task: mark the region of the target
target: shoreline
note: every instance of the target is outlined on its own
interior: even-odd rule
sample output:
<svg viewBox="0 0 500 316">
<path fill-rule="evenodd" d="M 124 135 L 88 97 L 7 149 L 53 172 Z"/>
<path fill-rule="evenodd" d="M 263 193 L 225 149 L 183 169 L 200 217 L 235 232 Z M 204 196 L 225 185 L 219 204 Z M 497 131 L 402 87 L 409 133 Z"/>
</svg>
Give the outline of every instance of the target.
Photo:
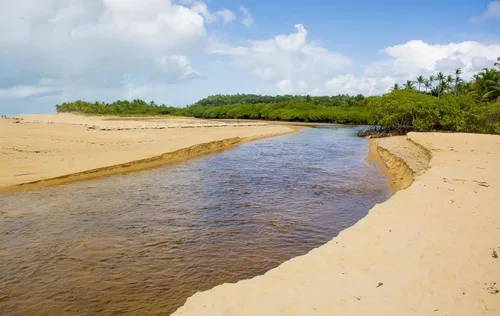
<svg viewBox="0 0 500 316">
<path fill-rule="evenodd" d="M 428 166 L 432 158 L 432 154 L 424 147 L 412 141 L 404 136 L 392 136 L 393 140 L 398 139 L 397 144 L 406 150 L 397 152 L 394 145 L 389 144 L 382 138 L 375 138 L 368 136 L 367 139 L 369 148 L 366 160 L 373 162 L 386 177 L 388 180 L 388 185 L 393 195 L 398 191 L 406 189 L 414 182 L 415 178 L 424 173 Z M 417 159 L 420 163 L 414 163 Z M 410 159 L 414 162 L 409 163 Z M 411 156 L 419 156 L 414 158 Z"/>
<path fill-rule="evenodd" d="M 390 180 L 401 189 L 385 202 L 374 206 L 365 217 L 330 241 L 302 256 L 296 257 L 257 277 L 230 284 L 222 284 L 207 291 L 195 293 L 172 315 L 394 315 L 498 315 L 500 311 L 500 260 L 496 254 L 500 252 L 500 212 L 492 206 L 500 204 L 500 165 L 500 136 L 470 134 L 410 133 L 406 136 L 380 139 L 370 143 L 381 156 L 379 162 L 388 169 Z"/>
<path fill-rule="evenodd" d="M 22 183 L 11 186 L 0 187 L 0 194 L 22 192 L 41 189 L 48 187 L 101 178 L 109 176 L 142 171 L 157 168 L 168 165 L 189 160 L 195 158 L 224 151 L 239 145 L 256 140 L 286 135 L 295 131 L 288 132 L 290 133 L 270 135 L 252 138 L 241 138 L 237 137 L 204 143 L 199 144 L 148 158 L 88 170 L 76 173 L 64 175 L 52 178 L 36 180 L 31 182 Z"/>
<path fill-rule="evenodd" d="M 84 133 L 91 133 L 90 138 L 82 140 L 84 151 L 88 143 L 95 143 L 97 137 L 101 136 L 94 133 L 116 137 L 117 133 L 125 133 L 117 139 L 127 147 L 127 136 L 135 135 L 140 132 L 145 134 L 139 135 L 139 143 L 149 141 L 150 138 L 161 136 L 166 137 L 166 141 L 161 140 L 157 142 L 157 147 L 167 145 L 172 141 L 169 135 L 165 136 L 163 129 L 168 129 L 168 132 L 174 131 L 186 138 L 187 133 L 197 133 L 175 146 L 170 145 L 171 149 L 154 154 L 160 150 L 156 147 L 146 147 L 130 148 L 129 152 L 140 149 L 145 150 L 140 159 L 127 159 L 117 156 L 117 153 L 105 148 L 90 152 L 83 157 L 79 152 L 75 158 L 82 160 L 93 154 L 107 154 L 118 157 L 106 160 L 112 163 L 94 163 L 91 167 L 75 172 L 67 172 L 47 177 L 40 176 L 28 181 L 0 186 L 0 194 L 30 191 L 48 187 L 126 173 L 141 171 L 184 161 L 204 155 L 220 152 L 241 144 L 262 139 L 281 136 L 296 132 L 301 128 L 296 126 L 276 127 L 269 125 L 254 125 L 248 126 L 236 125 L 214 126 L 208 121 L 179 118 L 174 118 L 176 126 L 159 126 L 157 121 L 150 125 L 141 120 L 137 123 L 129 119 L 125 120 L 126 126 L 120 118 L 84 118 L 81 123 L 79 117 L 71 115 L 40 115 L 25 124 L 41 125 L 36 131 L 43 130 L 49 126 L 56 126 L 55 130 L 50 132 L 46 138 L 54 137 L 61 130 L 56 124 L 79 128 L 76 133 L 79 137 Z M 24 152 L 42 154 L 40 150 L 35 150 L 31 148 L 15 150 L 20 153 Z M 64 144 L 60 145 L 63 151 L 69 140 L 64 140 Z M 49 165 L 49 169 L 53 173 L 53 169 L 58 167 Z M 222 136 L 211 136 L 210 133 L 217 133 Z M 186 120 L 187 123 L 179 124 L 179 120 Z M 202 137 L 210 141 L 200 141 Z M 8 146 L 0 146 L 4 151 Z M 122 122 L 122 125 L 116 125 L 116 122 Z M 52 164 L 58 163 L 54 158 Z M 163 122 L 169 119 L 159 119 Z M 58 121 L 61 116 L 63 121 Z M 20 128 L 23 124 L 17 124 Z M 102 123 L 104 127 L 97 125 Z"/>
</svg>

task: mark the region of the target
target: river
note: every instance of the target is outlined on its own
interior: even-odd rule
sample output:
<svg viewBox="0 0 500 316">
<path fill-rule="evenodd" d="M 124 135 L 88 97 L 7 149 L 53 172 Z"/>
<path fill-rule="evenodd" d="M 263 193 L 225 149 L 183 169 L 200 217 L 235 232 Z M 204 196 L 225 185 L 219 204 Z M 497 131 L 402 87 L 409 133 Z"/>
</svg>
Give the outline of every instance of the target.
<svg viewBox="0 0 500 316">
<path fill-rule="evenodd" d="M 262 274 L 291 258 L 303 254 L 325 243 L 366 215 L 369 209 L 390 196 L 387 180 L 372 163 L 365 161 L 369 146 L 365 139 L 356 137 L 357 127 L 323 127 L 302 130 L 294 134 L 247 143 L 223 152 L 151 170 L 53 187 L 41 190 L 0 196 L 0 310 L 2 315 L 104 315 L 117 314 L 140 315 L 164 315 L 174 312 L 191 294 L 227 282 L 232 282 Z"/>
</svg>

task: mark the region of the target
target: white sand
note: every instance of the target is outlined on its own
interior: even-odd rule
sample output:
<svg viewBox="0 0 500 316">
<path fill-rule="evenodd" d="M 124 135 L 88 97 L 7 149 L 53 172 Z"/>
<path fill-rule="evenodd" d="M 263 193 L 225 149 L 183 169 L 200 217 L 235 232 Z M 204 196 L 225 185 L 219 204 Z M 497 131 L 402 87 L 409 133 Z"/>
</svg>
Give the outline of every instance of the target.
<svg viewBox="0 0 500 316">
<path fill-rule="evenodd" d="M 417 175 L 410 187 L 395 194 L 390 200 L 373 208 L 366 217 L 331 241 L 305 255 L 286 262 L 262 276 L 232 284 L 225 284 L 208 291 L 195 294 L 174 315 L 382 315 L 386 316 L 417 315 L 496 315 L 500 315 L 500 258 L 494 258 L 493 249 L 500 257 L 500 136 L 463 134 L 412 133 L 407 136 L 411 141 L 421 145 L 430 151 L 433 159 L 426 165 L 426 155 L 409 150 L 415 146 L 401 137 L 380 140 L 381 151 L 388 151 L 400 156 L 384 157 L 386 162 L 401 175 L 405 165 L 417 170 Z"/>
</svg>

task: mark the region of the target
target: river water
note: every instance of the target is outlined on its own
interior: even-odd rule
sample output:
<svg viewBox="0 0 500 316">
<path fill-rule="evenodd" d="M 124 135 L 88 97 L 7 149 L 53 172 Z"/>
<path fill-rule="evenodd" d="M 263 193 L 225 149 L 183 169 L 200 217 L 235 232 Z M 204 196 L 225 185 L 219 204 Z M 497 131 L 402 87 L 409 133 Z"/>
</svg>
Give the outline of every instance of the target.
<svg viewBox="0 0 500 316">
<path fill-rule="evenodd" d="M 355 136 L 357 128 L 347 127 L 303 129 L 294 134 L 247 143 L 227 151 L 156 169 L 49 188 L 37 191 L 0 196 L 0 314 L 5 315 L 168 315 L 184 303 L 185 299 L 196 292 L 227 282 L 232 282 L 262 274 L 289 259 L 321 245 L 366 215 L 372 206 L 387 199 L 390 194 L 385 178 L 374 165 L 364 160 L 369 149 L 366 140 Z"/>
</svg>

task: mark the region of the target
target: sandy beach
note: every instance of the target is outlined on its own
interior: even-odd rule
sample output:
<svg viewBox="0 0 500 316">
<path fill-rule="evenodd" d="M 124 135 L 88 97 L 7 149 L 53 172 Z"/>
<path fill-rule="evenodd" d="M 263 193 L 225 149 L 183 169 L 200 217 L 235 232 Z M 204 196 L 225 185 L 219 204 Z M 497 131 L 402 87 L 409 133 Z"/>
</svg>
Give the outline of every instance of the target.
<svg viewBox="0 0 500 316">
<path fill-rule="evenodd" d="M 14 118 L 0 118 L 0 192 L 21 191 L 124 172 L 144 169 L 224 149 L 242 142 L 293 132 L 291 127 L 271 125 L 260 122 L 220 122 L 189 118 L 126 118 L 92 117 L 69 114 L 55 114 L 51 115 L 25 115 Z"/>
<path fill-rule="evenodd" d="M 224 284 L 191 297 L 174 315 L 428 315 L 500 315 L 500 144 L 500 136 L 450 133 L 411 133 L 406 136 L 393 137 L 370 141 L 370 158 L 379 163 L 395 193 L 389 200 L 374 207 L 367 216 L 326 244 L 304 255 L 290 260 L 261 276 L 231 284 Z M 233 122 L 202 120 L 187 118 L 108 118 L 58 114 L 54 115 L 28 115 L 17 118 L 0 119 L 0 192 L 20 191 L 153 167 L 224 149 L 250 140 L 293 132 L 291 127 L 254 122 Z"/>
<path fill-rule="evenodd" d="M 402 188 L 391 199 L 374 207 L 365 218 L 329 242 L 303 256 L 292 259 L 261 276 L 231 284 L 223 284 L 211 290 L 195 294 L 173 315 L 402 315 L 500 315 L 500 136 L 467 134 L 411 133 L 406 136 L 381 139 L 376 144 L 377 151 L 385 164 L 392 183 Z"/>
</svg>

